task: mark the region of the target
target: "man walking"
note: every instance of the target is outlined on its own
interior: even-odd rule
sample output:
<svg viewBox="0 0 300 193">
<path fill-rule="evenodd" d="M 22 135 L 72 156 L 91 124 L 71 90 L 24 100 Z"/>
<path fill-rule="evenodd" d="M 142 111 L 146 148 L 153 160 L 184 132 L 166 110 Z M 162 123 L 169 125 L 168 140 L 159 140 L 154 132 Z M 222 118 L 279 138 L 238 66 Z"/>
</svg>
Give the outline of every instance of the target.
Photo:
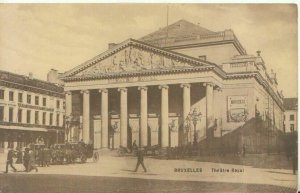
<svg viewBox="0 0 300 193">
<path fill-rule="evenodd" d="M 15 157 L 15 153 L 13 149 L 10 149 L 7 155 L 6 168 L 5 174 L 6 173 L 8 173 L 8 166 L 10 166 L 14 171 L 15 172 L 17 171 L 15 167 L 13 165 L 13 157 Z"/>
<path fill-rule="evenodd" d="M 137 151 L 137 162 L 135 170 L 136 173 L 140 164 L 141 164 L 144 170 L 144 172 L 148 172 L 147 171 L 144 165 L 144 160 L 143 149 L 141 148 L 140 147 Z"/>
</svg>

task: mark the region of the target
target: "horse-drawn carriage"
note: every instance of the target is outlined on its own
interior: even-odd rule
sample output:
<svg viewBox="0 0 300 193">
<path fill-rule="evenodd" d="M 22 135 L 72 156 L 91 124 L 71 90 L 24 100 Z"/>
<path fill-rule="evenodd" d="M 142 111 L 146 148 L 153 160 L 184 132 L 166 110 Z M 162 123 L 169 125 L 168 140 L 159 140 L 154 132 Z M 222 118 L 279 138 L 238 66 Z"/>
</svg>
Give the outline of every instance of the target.
<svg viewBox="0 0 300 193">
<path fill-rule="evenodd" d="M 85 144 L 82 142 L 73 142 L 69 143 L 66 143 L 66 153 L 65 151 L 66 161 L 69 163 L 74 163 L 78 161 L 78 159 L 81 163 L 85 163 L 86 162 L 88 158 L 93 158 L 93 161 L 96 162 L 99 160 L 99 153 L 96 151 L 94 151 L 93 146 L 92 144 Z"/>
<path fill-rule="evenodd" d="M 88 158 L 93 158 L 93 161 L 96 162 L 99 160 L 99 153 L 93 149 L 93 145 L 91 144 L 86 144 L 82 142 L 70 142 L 63 144 L 56 144 L 53 146 L 52 155 L 52 160 L 56 163 L 62 164 L 65 163 L 76 163 L 81 162 L 79 163 L 84 163 L 86 162 Z"/>
<path fill-rule="evenodd" d="M 92 144 L 86 144 L 82 142 L 72 142 L 68 143 L 68 142 L 64 144 L 57 144 L 51 145 L 49 149 L 47 148 L 46 148 L 45 144 L 33 144 L 31 148 L 34 152 L 35 156 L 35 159 L 38 164 L 42 166 L 46 163 L 56 164 L 75 163 L 84 163 L 86 162 L 88 158 L 93 158 L 93 161 L 96 162 L 99 160 L 99 155 L 98 151 L 94 150 Z"/>
</svg>

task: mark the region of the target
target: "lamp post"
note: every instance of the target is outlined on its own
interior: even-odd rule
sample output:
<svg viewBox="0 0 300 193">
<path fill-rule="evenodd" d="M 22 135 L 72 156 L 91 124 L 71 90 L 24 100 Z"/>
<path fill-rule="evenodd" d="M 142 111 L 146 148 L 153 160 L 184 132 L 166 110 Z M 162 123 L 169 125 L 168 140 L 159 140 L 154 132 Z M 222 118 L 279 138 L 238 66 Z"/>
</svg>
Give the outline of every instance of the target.
<svg viewBox="0 0 300 193">
<path fill-rule="evenodd" d="M 118 123 L 116 120 L 112 126 L 112 149 L 114 149 L 114 133 L 116 133 L 118 129 L 119 128 Z"/>
<path fill-rule="evenodd" d="M 196 130 L 197 122 L 200 121 L 201 121 L 201 119 L 202 115 L 200 111 L 199 113 L 195 107 L 192 112 L 191 110 L 191 112 L 188 115 L 188 120 L 192 122 L 193 122 L 194 128 L 194 145 L 196 145 L 197 141 Z"/>
<path fill-rule="evenodd" d="M 173 119 L 169 124 L 168 127 L 169 125 L 169 148 L 171 145 L 171 132 L 177 132 L 177 128 L 175 122 L 177 120 Z"/>
<path fill-rule="evenodd" d="M 188 119 L 186 119 L 183 127 L 184 129 L 184 133 L 186 133 L 186 140 L 185 138 L 186 142 L 185 145 L 188 144 L 189 140 L 189 134 L 191 127 L 190 129 L 190 124 L 188 123 Z"/>
<path fill-rule="evenodd" d="M 68 139 L 69 135 L 71 122 L 71 116 L 67 116 L 65 120 L 65 124 L 66 126 L 65 131 L 66 137 L 66 141 L 69 141 L 69 137 Z"/>
</svg>

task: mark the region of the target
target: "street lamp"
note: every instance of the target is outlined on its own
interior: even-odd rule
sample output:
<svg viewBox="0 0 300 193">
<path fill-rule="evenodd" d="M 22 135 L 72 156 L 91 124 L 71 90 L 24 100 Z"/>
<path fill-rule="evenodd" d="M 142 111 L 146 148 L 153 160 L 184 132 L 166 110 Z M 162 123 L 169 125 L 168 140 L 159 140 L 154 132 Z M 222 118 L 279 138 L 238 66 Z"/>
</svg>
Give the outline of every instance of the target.
<svg viewBox="0 0 300 193">
<path fill-rule="evenodd" d="M 193 122 L 194 128 L 194 146 L 197 142 L 196 129 L 197 123 L 198 121 L 202 121 L 201 120 L 202 115 L 200 111 L 199 113 L 195 107 L 192 112 L 191 110 L 191 112 L 188 115 L 188 120 L 192 122 Z"/>
<path fill-rule="evenodd" d="M 66 141 L 69 141 L 68 137 L 69 137 L 70 128 L 71 122 L 72 117 L 70 116 L 66 116 L 65 121 L 66 129 L 65 127 Z"/>
<path fill-rule="evenodd" d="M 171 146 L 171 132 L 177 132 L 178 131 L 175 123 L 176 119 L 174 119 L 169 123 L 168 127 L 169 125 L 169 137 L 168 135 L 169 139 L 169 146 Z"/>
<path fill-rule="evenodd" d="M 116 120 L 112 126 L 111 125 L 112 131 L 112 149 L 114 149 L 114 133 L 116 133 L 120 131 L 118 130 L 119 128 L 118 122 Z"/>
</svg>

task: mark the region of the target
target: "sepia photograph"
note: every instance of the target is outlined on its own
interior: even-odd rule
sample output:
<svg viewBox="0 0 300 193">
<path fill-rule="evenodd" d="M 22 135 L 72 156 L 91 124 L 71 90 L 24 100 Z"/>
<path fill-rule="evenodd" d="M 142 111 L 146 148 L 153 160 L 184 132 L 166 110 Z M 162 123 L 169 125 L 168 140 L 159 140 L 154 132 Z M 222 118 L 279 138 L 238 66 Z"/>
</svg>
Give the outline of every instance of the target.
<svg viewBox="0 0 300 193">
<path fill-rule="evenodd" d="M 298 4 L 239 4 L 121 3 L 39 4 L 35 3 L 21 4 L 0 3 L 0 193 L 199 193 L 298 193 Z"/>
</svg>

